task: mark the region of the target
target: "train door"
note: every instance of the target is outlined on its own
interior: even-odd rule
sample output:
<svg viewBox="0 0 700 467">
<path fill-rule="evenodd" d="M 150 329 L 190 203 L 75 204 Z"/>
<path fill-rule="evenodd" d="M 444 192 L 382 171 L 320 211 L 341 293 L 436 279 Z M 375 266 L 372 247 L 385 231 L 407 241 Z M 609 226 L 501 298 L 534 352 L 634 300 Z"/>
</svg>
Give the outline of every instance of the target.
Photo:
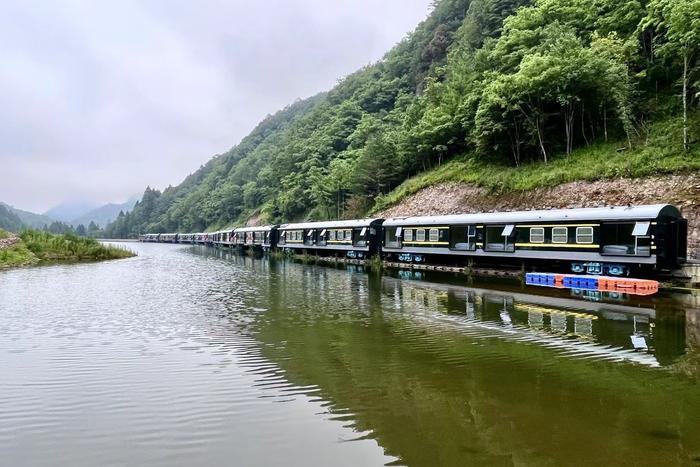
<svg viewBox="0 0 700 467">
<path fill-rule="evenodd" d="M 686 261 L 687 257 L 687 219 L 665 216 L 660 218 L 657 227 L 657 246 L 658 266 L 668 268 L 676 268 Z"/>
</svg>

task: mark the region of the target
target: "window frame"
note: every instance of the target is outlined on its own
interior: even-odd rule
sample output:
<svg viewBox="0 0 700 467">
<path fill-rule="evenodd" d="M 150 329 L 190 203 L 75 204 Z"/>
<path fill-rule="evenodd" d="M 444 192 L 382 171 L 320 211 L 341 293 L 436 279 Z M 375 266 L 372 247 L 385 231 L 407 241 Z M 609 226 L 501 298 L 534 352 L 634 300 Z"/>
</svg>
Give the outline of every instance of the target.
<svg viewBox="0 0 700 467">
<path fill-rule="evenodd" d="M 437 242 L 439 242 L 440 233 L 438 228 L 432 228 L 428 230 L 428 241 L 432 243 Z"/>
<path fill-rule="evenodd" d="M 589 245 L 594 243 L 594 228 L 591 226 L 579 226 L 577 227 L 576 228 L 576 243 L 579 244 L 585 244 Z M 579 232 L 583 229 L 590 229 L 590 234 L 582 234 Z M 579 236 L 590 237 L 590 241 L 581 241 Z"/>
<path fill-rule="evenodd" d="M 543 227 L 530 227 L 529 232 L 529 241 L 530 243 L 539 244 L 544 244 L 545 242 L 545 228 Z M 542 233 L 538 234 L 537 235 L 542 239 L 540 240 L 535 240 L 533 236 L 534 232 L 535 231 L 539 231 Z"/>
<path fill-rule="evenodd" d="M 552 227 L 552 231 L 551 242 L 553 244 L 567 244 L 569 243 L 568 234 L 568 227 L 564 226 L 560 226 L 556 227 Z M 555 234 L 555 230 L 557 230 L 558 229 L 562 229 L 566 232 L 563 235 L 565 239 L 564 241 L 557 241 L 554 239 L 558 236 L 563 236 L 561 235 L 563 234 Z"/>
<path fill-rule="evenodd" d="M 407 242 L 412 242 L 414 241 L 413 234 L 413 229 L 405 229 L 403 233 L 404 233 L 404 241 Z"/>
<path fill-rule="evenodd" d="M 415 241 L 418 242 L 425 242 L 426 230 L 427 229 L 421 228 L 420 229 L 416 229 Z M 419 234 L 420 232 L 420 236 Z"/>
<path fill-rule="evenodd" d="M 403 245 L 401 237 L 402 231 L 401 225 L 396 227 L 382 227 L 382 243 L 383 247 L 387 248 L 398 249 L 402 249 Z M 394 240 L 389 240 L 393 236 Z"/>
</svg>

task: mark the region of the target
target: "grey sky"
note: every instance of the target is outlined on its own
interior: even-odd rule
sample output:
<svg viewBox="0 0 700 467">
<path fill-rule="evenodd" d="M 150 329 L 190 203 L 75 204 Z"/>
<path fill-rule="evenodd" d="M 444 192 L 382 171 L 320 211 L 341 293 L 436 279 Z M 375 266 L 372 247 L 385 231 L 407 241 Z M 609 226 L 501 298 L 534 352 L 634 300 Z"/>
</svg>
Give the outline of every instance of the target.
<svg viewBox="0 0 700 467">
<path fill-rule="evenodd" d="M 377 59 L 427 16 L 430 0 L 254 0 L 70 1 L 0 1 L 0 200 L 24 209 L 41 212 L 63 201 L 121 202 L 149 185 L 160 188 L 177 183 L 216 153 L 224 152 L 247 134 L 263 118 L 297 99 L 331 88 L 337 79 Z"/>
</svg>

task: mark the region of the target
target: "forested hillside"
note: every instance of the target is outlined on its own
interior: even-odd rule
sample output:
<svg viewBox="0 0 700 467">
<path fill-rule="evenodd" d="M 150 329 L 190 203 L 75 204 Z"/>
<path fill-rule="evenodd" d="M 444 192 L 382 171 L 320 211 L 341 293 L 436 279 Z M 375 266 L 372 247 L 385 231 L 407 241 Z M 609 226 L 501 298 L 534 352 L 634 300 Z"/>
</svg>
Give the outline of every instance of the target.
<svg viewBox="0 0 700 467">
<path fill-rule="evenodd" d="M 25 227 L 21 220 L 6 204 L 0 203 L 0 228 L 12 232 L 17 232 L 21 231 Z"/>
<path fill-rule="evenodd" d="M 397 200 L 406 188 L 387 194 L 408 178 L 423 172 L 422 183 L 429 183 L 433 173 L 445 178 L 461 178 L 496 189 L 517 189 L 519 185 L 555 183 L 578 176 L 588 178 L 700 169 L 698 130 L 700 0 L 437 0 L 429 17 L 378 62 L 343 79 L 329 92 L 298 102 L 266 119 L 236 147 L 214 158 L 180 185 L 161 192 L 149 188 L 131 214 L 122 215 L 108 228 L 108 236 L 132 236 L 145 231 L 200 231 L 244 222 L 252 216 L 263 222 L 354 217 Z"/>
<path fill-rule="evenodd" d="M 47 216 L 33 213 L 15 208 L 4 203 L 0 201 L 0 205 L 2 205 L 19 218 L 24 227 L 36 229 L 40 229 L 46 226 L 51 224 L 54 220 Z"/>
</svg>

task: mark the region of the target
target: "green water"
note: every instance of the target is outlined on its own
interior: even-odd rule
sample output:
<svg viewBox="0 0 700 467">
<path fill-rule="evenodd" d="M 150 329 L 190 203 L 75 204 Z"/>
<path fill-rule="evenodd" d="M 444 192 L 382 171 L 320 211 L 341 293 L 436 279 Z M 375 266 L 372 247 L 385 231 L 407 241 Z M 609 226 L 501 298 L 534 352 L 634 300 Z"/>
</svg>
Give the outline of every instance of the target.
<svg viewBox="0 0 700 467">
<path fill-rule="evenodd" d="M 0 273 L 0 411 L 0 465 L 40 466 L 57 465 L 290 465 L 297 466 L 360 465 L 700 465 L 700 312 L 694 308 L 692 297 L 673 295 L 639 298 L 524 287 L 512 282 L 470 282 L 465 276 L 390 272 L 380 275 L 357 268 L 336 268 L 240 256 L 208 249 L 155 244 L 134 246 L 140 256 L 121 261 L 17 270 Z"/>
<path fill-rule="evenodd" d="M 298 386 L 319 385 L 320 396 L 360 431 L 369 433 L 403 465 L 661 465 L 700 463 L 700 390 L 693 376 L 692 356 L 686 354 L 686 311 L 669 297 L 649 301 L 624 299 L 609 304 L 560 298 L 533 295 L 508 291 L 421 282 L 286 263 L 275 263 L 249 305 L 268 310 L 256 320 L 255 336 L 264 346 L 264 354 L 283 368 L 288 379 Z M 646 351 L 634 351 L 629 339 L 635 331 L 653 347 Z"/>
</svg>

